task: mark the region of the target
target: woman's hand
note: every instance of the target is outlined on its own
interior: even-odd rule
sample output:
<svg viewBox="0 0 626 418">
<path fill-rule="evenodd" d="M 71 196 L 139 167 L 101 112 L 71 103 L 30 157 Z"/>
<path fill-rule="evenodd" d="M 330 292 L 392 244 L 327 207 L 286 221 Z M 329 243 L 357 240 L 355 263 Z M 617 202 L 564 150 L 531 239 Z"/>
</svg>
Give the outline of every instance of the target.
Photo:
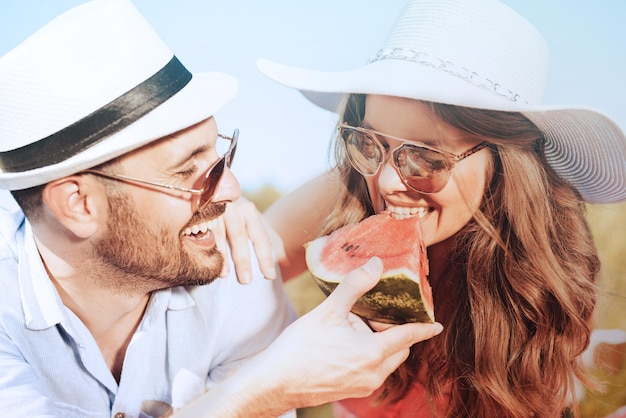
<svg viewBox="0 0 626 418">
<path fill-rule="evenodd" d="M 251 259 L 252 255 L 250 250 L 249 241 L 253 244 L 255 255 L 259 264 L 261 271 L 266 279 L 273 279 L 277 278 L 276 259 L 282 256 L 284 251 L 282 241 L 253 203 L 243 197 L 228 204 L 224 216 L 225 234 L 238 279 L 240 283 L 249 283 L 252 279 Z M 221 276 L 223 277 L 229 274 L 230 270 L 229 263 L 225 263 Z"/>
</svg>

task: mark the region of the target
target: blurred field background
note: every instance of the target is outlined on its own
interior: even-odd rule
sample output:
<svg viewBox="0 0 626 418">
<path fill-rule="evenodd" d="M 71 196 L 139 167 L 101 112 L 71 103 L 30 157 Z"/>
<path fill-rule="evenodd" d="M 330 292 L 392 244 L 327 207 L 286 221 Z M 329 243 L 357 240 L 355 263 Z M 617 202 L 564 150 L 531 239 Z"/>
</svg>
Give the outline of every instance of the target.
<svg viewBox="0 0 626 418">
<path fill-rule="evenodd" d="M 588 220 L 592 229 L 602 264 L 599 283 L 600 295 L 596 317 L 597 329 L 613 330 L 613 335 L 626 331 L 626 202 L 618 204 L 608 205 L 588 205 Z M 580 406 L 582 418 L 605 418 L 622 406 L 626 406 L 626 343 L 611 344 L 607 343 L 599 343 L 590 357 L 590 370 L 604 386 L 604 392 L 586 391 Z M 299 315 L 304 314 L 317 305 L 324 297 L 307 273 L 286 283 L 285 287 Z M 247 198 L 255 203 L 262 212 L 280 196 L 280 192 L 269 185 L 256 190 L 244 192 Z M 328 406 L 298 410 L 298 418 L 332 418 L 332 412 Z M 626 418 L 625 413 L 618 418 Z"/>
<path fill-rule="evenodd" d="M 596 321 L 598 329 L 613 329 L 626 331 L 626 203 L 610 205 L 588 205 L 588 220 L 593 232 L 596 245 L 598 249 L 602 264 L 599 283 L 601 297 L 598 304 Z M 605 384 L 605 393 L 587 391 L 581 407 L 582 417 L 587 418 L 605 417 L 611 412 L 622 406 L 626 406 L 626 342 L 617 344 L 602 344 L 598 345 L 593 357 L 595 364 L 592 370 L 597 378 Z M 619 417 L 626 417 L 626 413 Z"/>
</svg>

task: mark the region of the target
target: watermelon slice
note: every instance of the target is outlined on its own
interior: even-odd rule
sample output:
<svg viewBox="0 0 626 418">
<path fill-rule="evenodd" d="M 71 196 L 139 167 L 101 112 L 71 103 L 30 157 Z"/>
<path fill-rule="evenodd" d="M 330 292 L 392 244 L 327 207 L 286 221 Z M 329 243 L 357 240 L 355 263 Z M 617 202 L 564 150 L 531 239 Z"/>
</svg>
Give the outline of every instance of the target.
<svg viewBox="0 0 626 418">
<path fill-rule="evenodd" d="M 383 212 L 369 217 L 357 224 L 345 226 L 326 236 L 318 238 L 306 244 L 306 263 L 317 284 L 326 295 L 330 294 L 347 273 L 362 265 L 373 256 L 379 257 L 383 262 L 383 274 L 378 284 L 355 303 L 352 312 L 365 318 L 385 323 L 434 322 L 434 313 L 431 288 L 427 279 L 428 271 L 428 262 L 419 219 L 417 217 L 398 219 L 388 212 Z"/>
</svg>

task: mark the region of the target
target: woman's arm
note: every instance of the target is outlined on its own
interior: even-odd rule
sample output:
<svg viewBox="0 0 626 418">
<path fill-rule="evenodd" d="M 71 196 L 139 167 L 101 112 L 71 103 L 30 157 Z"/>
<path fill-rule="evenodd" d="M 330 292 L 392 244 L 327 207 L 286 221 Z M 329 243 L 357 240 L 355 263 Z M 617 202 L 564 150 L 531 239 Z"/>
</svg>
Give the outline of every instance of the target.
<svg viewBox="0 0 626 418">
<path fill-rule="evenodd" d="M 265 217 L 281 238 L 284 246 L 283 257 L 278 260 L 283 279 L 288 280 L 306 271 L 305 256 L 303 244 L 318 237 L 327 217 L 331 212 L 336 202 L 337 197 L 342 186 L 337 171 L 329 171 L 303 185 L 291 193 L 282 197 L 266 210 Z"/>
</svg>

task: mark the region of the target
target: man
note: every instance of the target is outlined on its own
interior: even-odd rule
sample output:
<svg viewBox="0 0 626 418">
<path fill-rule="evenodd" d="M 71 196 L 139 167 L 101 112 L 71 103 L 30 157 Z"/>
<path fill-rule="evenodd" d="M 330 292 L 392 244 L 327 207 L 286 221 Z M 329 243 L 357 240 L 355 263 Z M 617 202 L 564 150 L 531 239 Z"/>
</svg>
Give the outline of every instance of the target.
<svg viewBox="0 0 626 418">
<path fill-rule="evenodd" d="M 54 20 L 0 60 L 0 187 L 11 191 L 20 208 L 4 201 L 0 217 L 0 408 L 15 417 L 157 417 L 177 411 L 177 416 L 276 416 L 297 408 L 370 393 L 407 357 L 409 346 L 440 331 L 440 327 L 412 324 L 374 333 L 349 311 L 356 298 L 374 285 L 383 268 L 375 259 L 353 274 L 319 307 L 291 325 L 293 313 L 278 281 L 263 280 L 257 266 L 250 284 L 243 286 L 233 277 L 217 279 L 224 267 L 226 249 L 223 219 L 226 206 L 240 197 L 239 184 L 229 169 L 236 150 L 238 133 L 219 132 L 213 115 L 235 95 L 236 83 L 230 76 L 216 73 L 189 74 L 128 0 L 96 0 L 73 9 Z M 217 142 L 227 142 L 229 151 L 219 156 Z"/>
</svg>

